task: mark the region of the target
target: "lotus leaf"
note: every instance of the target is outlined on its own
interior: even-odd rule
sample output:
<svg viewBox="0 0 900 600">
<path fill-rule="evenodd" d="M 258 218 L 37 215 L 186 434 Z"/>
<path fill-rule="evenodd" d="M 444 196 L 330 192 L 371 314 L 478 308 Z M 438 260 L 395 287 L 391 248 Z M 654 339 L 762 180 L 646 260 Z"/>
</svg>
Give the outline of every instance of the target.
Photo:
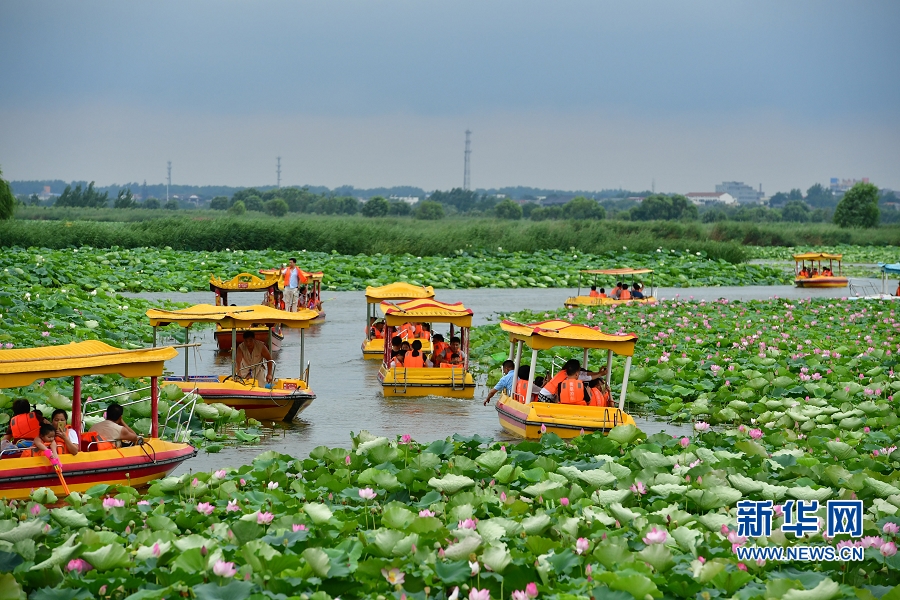
<svg viewBox="0 0 900 600">
<path fill-rule="evenodd" d="M 507 533 L 506 527 L 497 519 L 483 519 L 478 522 L 477 526 L 477 530 L 485 541 L 492 542 L 499 540 Z"/>
<path fill-rule="evenodd" d="M 11 529 L 4 532 L 0 533 L 0 540 L 12 543 L 16 543 L 23 540 L 36 538 L 43 532 L 44 522 L 39 520 L 26 521 Z"/>
<path fill-rule="evenodd" d="M 81 555 L 98 571 L 104 571 L 128 567 L 131 562 L 123 547 L 117 544 L 110 544 L 91 552 L 85 552 Z"/>
<path fill-rule="evenodd" d="M 547 480 L 527 487 L 522 490 L 522 493 L 532 497 L 543 496 L 548 496 L 552 494 L 557 497 L 561 497 L 561 495 L 557 496 L 557 494 L 564 494 L 565 488 L 558 482 Z"/>
<path fill-rule="evenodd" d="M 66 527 L 73 528 L 88 527 L 90 523 L 84 514 L 75 510 L 67 508 L 51 509 L 50 516 L 62 525 Z"/>
<path fill-rule="evenodd" d="M 743 497 L 741 492 L 733 488 L 722 486 L 718 486 L 706 489 L 695 489 L 688 492 L 684 495 L 693 501 L 703 510 L 707 510 L 732 505 Z"/>
<path fill-rule="evenodd" d="M 829 578 L 826 578 L 813 588 L 808 590 L 801 590 L 793 589 L 787 590 L 781 598 L 784 600 L 831 600 L 841 595 L 840 586 Z"/>
<path fill-rule="evenodd" d="M 74 542 L 78 533 L 73 533 L 63 544 L 54 549 L 50 557 L 43 561 L 31 567 L 30 571 L 42 570 L 58 566 L 62 566 L 80 550 L 81 545 Z"/>
<path fill-rule="evenodd" d="M 674 457 L 664 455 L 660 453 L 642 449 L 636 449 L 632 451 L 632 457 L 637 459 L 641 466 L 645 468 L 660 467 L 671 467 L 675 462 Z"/>
<path fill-rule="evenodd" d="M 669 484 L 655 484 L 650 486 L 650 491 L 663 497 L 667 498 L 671 495 L 679 496 L 685 493 L 689 489 L 687 485 Z"/>
<path fill-rule="evenodd" d="M 674 564 L 671 551 L 663 544 L 651 544 L 636 554 L 638 557 L 652 566 L 658 572 L 664 572 L 671 568 Z"/>
<path fill-rule="evenodd" d="M 640 430 L 635 426 L 631 424 L 621 425 L 612 428 L 607 435 L 607 438 L 617 442 L 621 445 L 625 445 L 630 443 L 636 439 L 640 434 Z"/>
<path fill-rule="evenodd" d="M 822 502 L 831 496 L 833 492 L 830 488 L 823 487 L 818 489 L 814 489 L 807 486 L 796 486 L 788 489 L 788 495 L 799 500 L 816 500 Z"/>
<path fill-rule="evenodd" d="M 307 514 L 314 523 L 319 524 L 323 524 L 329 521 L 333 515 L 332 511 L 324 504 L 320 503 L 307 503 L 302 506 L 302 510 Z"/>
<path fill-rule="evenodd" d="M 732 474 L 727 477 L 732 486 L 744 494 L 749 494 L 761 491 L 763 488 L 763 482 L 757 481 L 739 474 Z"/>
<path fill-rule="evenodd" d="M 374 448 L 381 446 L 385 446 L 389 444 L 389 441 L 387 437 L 375 437 L 359 444 L 355 452 L 359 455 L 364 455 Z"/>
<path fill-rule="evenodd" d="M 630 510 L 617 502 L 612 502 L 608 508 L 609 512 L 621 523 L 631 522 L 641 516 L 641 514 Z"/>
<path fill-rule="evenodd" d="M 467 559 L 470 554 L 477 551 L 482 542 L 481 536 L 476 533 L 460 538 L 457 543 L 452 544 L 445 549 L 444 556 L 450 560 L 460 560 Z M 547 520 L 549 526 L 549 517 Z"/>
<path fill-rule="evenodd" d="M 302 556 L 310 567 L 313 572 L 317 577 L 326 578 L 330 569 L 330 557 L 320 548 L 315 547 L 313 548 L 307 548 L 302 552 Z"/>
<path fill-rule="evenodd" d="M 523 519 L 521 523 L 526 534 L 535 535 L 539 534 L 546 529 L 550 525 L 551 521 L 549 516 L 543 512 Z"/>
<path fill-rule="evenodd" d="M 135 555 L 136 559 L 141 561 L 145 561 L 155 556 L 161 556 L 165 554 L 173 547 L 171 542 L 162 541 L 155 544 L 156 548 L 153 546 L 143 546 L 139 547 Z"/>
<path fill-rule="evenodd" d="M 733 526 L 734 519 L 726 514 L 711 512 L 700 516 L 696 519 L 709 530 L 713 532 L 719 533 L 723 525 Z"/>
<path fill-rule="evenodd" d="M 592 487 L 599 487 L 606 486 L 616 481 L 616 476 L 611 473 L 600 468 L 588 470 L 579 470 L 574 467 L 559 467 L 558 472 L 565 475 L 571 480 L 579 480 L 583 481 Z"/>
<path fill-rule="evenodd" d="M 507 452 L 504 450 L 492 450 L 482 454 L 474 460 L 475 462 L 489 472 L 494 473 L 507 461 Z"/>
<path fill-rule="evenodd" d="M 510 563 L 512 559 L 511 555 L 505 544 L 501 543 L 495 543 L 487 547 L 482 554 L 482 562 L 493 571 L 498 573 L 502 573 Z"/>
<path fill-rule="evenodd" d="M 764 499 L 777 501 L 782 499 L 788 491 L 789 487 L 783 486 L 773 485 L 763 482 L 763 487 L 759 495 Z"/>
<path fill-rule="evenodd" d="M 853 457 L 857 455 L 856 451 L 849 445 L 844 442 L 838 441 L 830 441 L 825 443 L 825 447 L 830 454 L 838 460 L 843 461 Z"/>
<path fill-rule="evenodd" d="M 597 490 L 592 493 L 591 498 L 598 504 L 608 506 L 614 503 L 620 503 L 624 501 L 632 494 L 629 490 Z"/>
<path fill-rule="evenodd" d="M 452 474 L 448 474 L 441 478 L 432 478 L 428 480 L 428 485 L 440 491 L 451 495 L 466 487 L 474 486 L 475 481 L 469 477 Z"/>
<path fill-rule="evenodd" d="M 892 495 L 900 495 L 900 489 L 886 482 L 881 481 L 871 477 L 866 477 L 865 482 L 866 486 L 870 488 L 881 498 L 886 498 Z"/>
</svg>

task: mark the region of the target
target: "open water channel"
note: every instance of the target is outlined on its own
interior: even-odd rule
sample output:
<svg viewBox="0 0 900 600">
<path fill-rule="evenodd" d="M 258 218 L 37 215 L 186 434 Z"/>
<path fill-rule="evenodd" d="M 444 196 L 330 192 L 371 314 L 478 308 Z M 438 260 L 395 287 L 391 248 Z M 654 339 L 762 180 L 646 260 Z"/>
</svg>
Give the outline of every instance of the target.
<svg viewBox="0 0 900 600">
<path fill-rule="evenodd" d="M 473 400 L 437 398 L 384 398 L 377 377 L 379 361 L 363 360 L 360 348 L 365 326 L 365 301 L 363 292 L 323 292 L 326 322 L 306 330 L 306 360 L 311 362 L 310 385 L 318 397 L 292 424 L 279 424 L 257 445 L 224 448 L 220 453 L 210 454 L 202 450 L 196 458 L 181 465 L 176 473 L 248 464 L 260 451 L 273 450 L 302 457 L 319 445 L 350 447 L 349 433 L 365 429 L 376 435 L 394 436 L 409 434 L 418 442 L 428 442 L 456 434 L 508 439 L 499 424 L 493 403 L 486 407 L 481 404 L 488 390 L 481 376 Z M 444 301 L 461 302 L 473 310 L 475 326 L 496 322 L 500 313 L 529 309 L 537 311 L 558 309 L 565 298 L 574 294 L 575 290 L 557 289 L 468 289 L 464 290 L 436 290 L 436 297 Z M 848 289 L 796 289 L 791 286 L 747 286 L 707 288 L 663 288 L 656 293 L 660 299 L 739 300 L 778 298 L 845 297 Z M 231 370 L 230 356 L 217 353 L 212 329 L 192 331 L 192 342 L 202 343 L 201 347 L 189 350 L 190 374 L 229 374 Z M 287 329 L 281 349 L 272 356 L 277 363 L 276 375 L 296 376 L 300 369 L 300 332 Z M 143 293 L 135 296 L 152 301 L 166 299 L 195 304 L 212 302 L 211 292 L 186 293 Z M 637 425 L 647 433 L 665 431 L 674 435 L 689 432 L 689 426 L 671 424 L 652 417 L 636 417 Z M 183 373 L 185 359 L 182 354 L 166 365 L 175 374 Z M 234 298 L 244 304 L 260 301 L 254 293 Z"/>
</svg>

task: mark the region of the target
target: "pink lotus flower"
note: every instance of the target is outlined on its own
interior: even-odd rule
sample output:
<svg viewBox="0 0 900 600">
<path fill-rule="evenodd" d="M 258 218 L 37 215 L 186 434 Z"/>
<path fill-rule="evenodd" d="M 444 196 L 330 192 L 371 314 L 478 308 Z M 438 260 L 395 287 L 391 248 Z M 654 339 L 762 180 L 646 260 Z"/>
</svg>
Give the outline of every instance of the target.
<svg viewBox="0 0 900 600">
<path fill-rule="evenodd" d="M 160 547 L 158 542 L 155 542 L 151 549 L 151 553 L 154 557 L 158 558 L 161 555 L 162 551 Z"/>
<path fill-rule="evenodd" d="M 896 534 L 900 533 L 900 525 L 892 522 L 886 522 L 883 527 L 883 533 L 888 534 Z"/>
<path fill-rule="evenodd" d="M 227 476 L 227 472 L 223 469 L 214 472 L 213 477 L 217 479 L 223 479 Z"/>
<path fill-rule="evenodd" d="M 103 499 L 103 507 L 108 510 L 112 508 L 123 507 L 125 506 L 125 502 L 116 498 L 108 498 Z"/>
<path fill-rule="evenodd" d="M 490 600 L 490 592 L 487 588 L 479 590 L 479 589 L 473 587 L 470 591 L 469 596 L 469 600 Z"/>
<path fill-rule="evenodd" d="M 760 429 L 756 428 L 749 430 L 749 435 L 753 440 L 759 439 L 763 437 L 763 433 Z"/>
<path fill-rule="evenodd" d="M 241 478 L 240 481 L 240 485 L 242 486 L 246 485 L 246 480 L 243 478 Z"/>
<path fill-rule="evenodd" d="M 271 523 L 274 518 L 274 514 L 267 512 L 257 512 L 257 523 L 261 525 L 267 524 Z"/>
<path fill-rule="evenodd" d="M 215 507 L 211 504 L 207 502 L 203 502 L 198 504 L 196 508 L 198 512 L 199 512 L 207 516 L 211 515 L 215 511 Z"/>
<path fill-rule="evenodd" d="M 532 599 L 538 597 L 538 590 L 535 582 L 530 582 L 526 587 L 525 592 L 528 597 Z"/>
<path fill-rule="evenodd" d="M 232 512 L 239 511 L 241 510 L 238 504 L 238 500 L 230 500 L 227 505 L 226 508 L 226 512 Z"/>
<path fill-rule="evenodd" d="M 736 565 L 739 570 L 746 571 L 748 570 L 747 566 L 744 563 L 740 562 Z"/>
<path fill-rule="evenodd" d="M 858 541 L 863 548 L 879 548 L 886 542 L 879 536 L 867 536 Z"/>
<path fill-rule="evenodd" d="M 570 503 L 569 499 L 566 497 L 564 497 L 559 500 L 561 506 L 568 506 Z"/>
<path fill-rule="evenodd" d="M 303 524 L 293 524 L 292 527 L 293 532 L 306 531 L 308 530 L 306 526 Z"/>
<path fill-rule="evenodd" d="M 279 486 L 278 482 L 272 481 L 271 481 L 267 484 L 267 488 L 270 490 L 276 490 Z"/>
<path fill-rule="evenodd" d="M 348 466 L 351 464 L 351 456 L 349 455 L 348 454 L 345 458 L 345 465 L 349 465 Z"/>
<path fill-rule="evenodd" d="M 474 561 L 469 561 L 469 565 L 471 572 L 471 576 L 473 577 L 477 576 L 480 572 L 480 565 L 478 561 Z"/>
<path fill-rule="evenodd" d="M 409 444 L 412 440 L 411 435 L 408 434 L 404 434 L 401 438 L 400 442 L 402 443 L 400 444 Z"/>
<path fill-rule="evenodd" d="M 682 448 L 686 448 L 688 447 L 690 443 L 690 439 L 687 437 L 683 437 L 679 442 Z"/>
<path fill-rule="evenodd" d="M 137 502 L 138 507 L 139 506 L 150 505 L 150 502 L 145 500 L 141 500 Z"/>
<path fill-rule="evenodd" d="M 364 488 L 358 490 L 358 493 L 361 498 L 368 501 L 374 499 L 377 495 L 375 491 L 368 487 Z"/>
<path fill-rule="evenodd" d="M 885 542 L 880 548 L 881 554 L 885 557 L 889 557 L 894 556 L 897 552 L 897 545 L 893 542 Z"/>
<path fill-rule="evenodd" d="M 547 429 L 545 424 L 542 424 L 540 430 L 540 431 L 542 434 L 546 433 Z M 470 592 L 470 596 L 471 598 L 471 594 Z M 474 588 L 473 591 L 475 591 Z"/>
<path fill-rule="evenodd" d="M 667 539 L 668 535 L 666 529 L 658 529 L 654 526 L 647 534 L 643 539 L 643 541 L 646 545 L 659 544 L 664 543 Z"/>
<path fill-rule="evenodd" d="M 419 516 L 422 517 L 434 517 L 435 513 L 432 511 L 428 509 L 424 509 L 420 511 L 419 512 Z"/>
<path fill-rule="evenodd" d="M 694 424 L 694 429 L 699 432 L 705 432 L 709 430 L 711 426 L 707 423 L 702 421 L 699 421 Z"/>
<path fill-rule="evenodd" d="M 93 569 L 93 567 L 88 562 L 81 558 L 77 558 L 69 561 L 66 568 L 69 573 L 74 571 L 82 574 Z"/>
<path fill-rule="evenodd" d="M 644 484 L 640 481 L 636 481 L 631 487 L 630 485 L 630 490 L 634 493 L 641 495 L 647 494 L 647 489 Z"/>
<path fill-rule="evenodd" d="M 237 571 L 233 562 L 227 562 L 223 560 L 218 560 L 213 567 L 213 573 L 218 576 L 226 578 L 231 578 L 236 575 Z"/>
<path fill-rule="evenodd" d="M 458 523 L 458 529 L 470 529 L 474 530 L 477 526 L 477 520 L 469 518 L 464 520 L 460 520 Z"/>
<path fill-rule="evenodd" d="M 405 574 L 396 568 L 391 568 L 390 570 L 382 568 L 381 572 L 389 584 L 399 586 L 403 584 L 405 580 Z"/>
<path fill-rule="evenodd" d="M 529 598 L 524 590 L 515 590 L 512 594 L 512 600 L 529 600 Z"/>
<path fill-rule="evenodd" d="M 589 548 L 589 540 L 585 538 L 578 538 L 575 545 L 576 549 L 576 553 L 580 555 L 586 552 Z"/>
<path fill-rule="evenodd" d="M 502 502 L 506 502 L 507 498 L 507 496 L 505 492 L 501 491 L 500 498 Z"/>
<path fill-rule="evenodd" d="M 33 516 L 38 516 L 41 512 L 41 508 L 42 508 L 40 504 L 35 504 L 31 507 L 30 511 Z"/>
</svg>

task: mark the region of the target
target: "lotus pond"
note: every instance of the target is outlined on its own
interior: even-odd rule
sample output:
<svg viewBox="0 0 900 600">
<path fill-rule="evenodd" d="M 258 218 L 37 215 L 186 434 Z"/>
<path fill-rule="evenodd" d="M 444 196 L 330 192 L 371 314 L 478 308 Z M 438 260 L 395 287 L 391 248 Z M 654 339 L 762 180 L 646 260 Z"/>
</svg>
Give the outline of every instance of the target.
<svg viewBox="0 0 900 600">
<path fill-rule="evenodd" d="M 850 432 L 838 441 L 830 429 L 816 429 L 807 434 L 781 429 L 760 434 L 750 429 L 698 430 L 692 437 L 646 436 L 632 426 L 620 426 L 607 435 L 581 436 L 567 443 L 552 435 L 515 445 L 457 436 L 427 444 L 361 434 L 353 437 L 353 449 L 317 447 L 307 458 L 266 452 L 248 466 L 161 480 L 142 495 L 132 488 L 100 486 L 58 501 L 48 489 L 35 490 L 29 502 L 0 503 L 0 583 L 5 598 L 173 598 L 403 598 L 677 598 L 893 598 L 899 593 L 900 559 L 896 553 L 900 498 L 897 453 L 887 433 Z M 864 538 L 853 540 L 810 534 L 802 543 L 863 546 L 864 562 L 805 564 L 737 561 L 734 547 L 757 544 L 783 546 L 799 542 L 777 528 L 769 538 L 737 537 L 734 504 L 741 498 L 774 500 L 852 498 L 865 501 Z"/>
<path fill-rule="evenodd" d="M 788 281 L 782 270 L 765 265 L 737 264 L 707 258 L 705 253 L 658 249 L 655 253 L 639 254 L 624 249 L 620 252 L 593 255 L 576 252 L 547 251 L 531 253 L 497 251 L 488 253 L 461 251 L 453 257 L 398 255 L 341 255 L 336 253 L 298 252 L 296 256 L 302 268 L 312 271 L 324 270 L 323 288 L 334 290 L 357 290 L 398 281 L 444 288 L 577 287 L 579 269 L 647 266 L 655 270 L 654 283 L 671 287 L 780 284 Z M 288 255 L 279 251 L 196 252 L 153 249 L 98 249 L 84 247 L 68 250 L 0 248 L 0 286 L 20 288 L 26 285 L 126 291 L 188 291 L 207 290 L 210 273 L 225 277 L 280 265 L 287 261 Z"/>
</svg>

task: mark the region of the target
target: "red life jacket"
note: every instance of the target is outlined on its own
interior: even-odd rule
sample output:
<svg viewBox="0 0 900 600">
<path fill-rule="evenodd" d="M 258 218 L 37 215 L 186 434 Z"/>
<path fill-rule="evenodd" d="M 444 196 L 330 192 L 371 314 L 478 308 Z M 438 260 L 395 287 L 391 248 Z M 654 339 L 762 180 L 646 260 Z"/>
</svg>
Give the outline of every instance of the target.
<svg viewBox="0 0 900 600">
<path fill-rule="evenodd" d="M 609 399 L 609 395 L 605 393 L 598 388 L 590 388 L 591 401 L 589 406 L 604 407 L 608 407 L 610 404 Z"/>
<path fill-rule="evenodd" d="M 28 413 L 17 415 L 12 418 L 10 422 L 10 430 L 14 440 L 24 439 L 31 440 L 38 436 L 41 423 L 37 416 L 32 411 Z"/>
<path fill-rule="evenodd" d="M 103 441 L 97 432 L 89 432 L 81 433 L 81 451 L 94 451 L 115 449 L 116 447 L 114 442 Z"/>
<path fill-rule="evenodd" d="M 68 450 L 66 444 L 67 437 L 63 437 L 68 435 L 68 431 L 72 429 L 71 425 L 66 425 L 66 434 L 61 434 L 56 431 L 57 452 L 59 454 L 67 454 Z"/>
<path fill-rule="evenodd" d="M 528 400 L 527 396 L 529 392 L 530 381 L 526 379 L 521 379 L 517 381 L 514 397 L 514 399 L 521 403 L 524 403 Z"/>
<path fill-rule="evenodd" d="M 584 394 L 584 382 L 574 379 L 566 379 L 559 384 L 559 395 L 561 404 L 576 404 L 585 405 Z"/>
<path fill-rule="evenodd" d="M 589 294 L 589 297 L 600 297 L 600 293 L 595 290 L 591 290 Z"/>
<path fill-rule="evenodd" d="M 622 290 L 619 297 L 620 300 L 629 300 L 631 299 L 631 295 L 630 291 L 626 289 L 622 289 Z"/>
<path fill-rule="evenodd" d="M 283 288 L 289 288 L 291 270 L 296 269 L 297 272 L 298 283 L 307 283 L 308 279 L 305 272 L 298 267 L 286 267 L 283 272 L 284 276 L 283 281 Z"/>
<path fill-rule="evenodd" d="M 545 383 L 544 388 L 552 395 L 556 394 L 559 388 L 560 383 L 566 379 L 567 375 L 565 370 L 562 370 L 554 376 L 549 382 Z"/>
<path fill-rule="evenodd" d="M 414 356 L 410 351 L 406 356 L 404 360 L 404 366 L 408 368 L 417 368 L 424 367 L 425 363 L 423 354 L 420 351 L 418 356 Z"/>
</svg>

